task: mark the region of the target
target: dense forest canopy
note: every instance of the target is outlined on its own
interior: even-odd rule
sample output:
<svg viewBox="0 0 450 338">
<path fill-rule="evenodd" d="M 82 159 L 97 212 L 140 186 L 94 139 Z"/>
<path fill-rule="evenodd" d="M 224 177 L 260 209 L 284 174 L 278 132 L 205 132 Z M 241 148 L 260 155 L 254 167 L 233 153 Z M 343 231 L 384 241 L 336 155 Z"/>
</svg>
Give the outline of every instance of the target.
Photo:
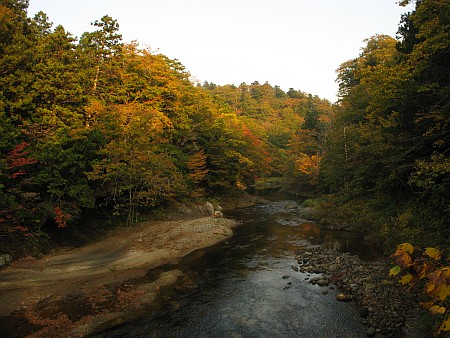
<svg viewBox="0 0 450 338">
<path fill-rule="evenodd" d="M 120 35 L 118 22 L 107 15 L 93 23 L 93 30 L 76 39 L 61 26 L 54 27 L 45 13 L 40 12 L 33 18 L 27 18 L 28 0 L 1 0 L 0 5 L 1 42 L 0 47 L 0 116 L 1 122 L 0 145 L 0 215 L 2 243 L 24 241 L 31 245 L 46 235 L 48 228 L 74 226 L 86 211 L 104 208 L 117 215 L 126 215 L 129 224 L 137 221 L 138 209 L 155 207 L 164 203 L 223 193 L 252 186 L 256 179 L 269 176 L 282 176 L 288 171 L 295 172 L 297 168 L 286 164 L 304 161 L 308 170 L 311 165 L 306 162 L 320 154 L 314 140 L 323 128 L 321 115 L 328 116 L 332 113 L 329 102 L 292 89 L 287 94 L 278 87 L 257 84 L 219 87 L 212 84 L 197 86 L 189 81 L 190 75 L 179 61 L 139 47 L 137 42 L 125 43 Z M 301 139 L 309 139 L 312 146 L 302 146 Z"/>
<path fill-rule="evenodd" d="M 211 82 L 197 85 L 190 82 L 190 75 L 179 61 L 140 47 L 137 42 L 123 42 L 117 21 L 106 15 L 93 23 L 93 31 L 84 33 L 78 40 L 61 26 L 54 27 L 47 15 L 41 12 L 31 18 L 27 17 L 28 0 L 0 0 L 0 232 L 2 247 L 12 243 L 23 243 L 24 250 L 35 247 L 51 228 L 76 227 L 81 217 L 89 211 L 102 209 L 117 215 L 125 215 L 128 224 L 136 223 L 140 209 L 148 210 L 170 202 L 197 199 L 251 187 L 259 180 L 282 177 L 292 191 L 308 195 L 322 193 L 322 204 L 337 218 L 331 221 L 350 223 L 382 236 L 385 241 L 396 242 L 404 238 L 429 243 L 449 243 L 449 116 L 450 8 L 448 0 L 416 1 L 414 10 L 401 18 L 397 39 L 383 35 L 369 37 L 359 56 L 342 64 L 338 69 L 339 101 L 335 104 L 292 88 L 285 92 L 280 87 L 258 83 L 218 86 Z"/>
<path fill-rule="evenodd" d="M 344 209 L 354 216 L 353 220 L 393 242 L 408 240 L 424 244 L 438 243 L 449 244 L 450 144 L 450 89 L 450 2 L 446 0 L 424 1 L 415 1 L 415 9 L 401 18 L 397 40 L 389 36 L 377 35 L 368 39 L 359 56 L 342 64 L 338 71 L 338 81 L 340 88 L 340 98 L 333 123 L 328 150 L 320 169 L 323 186 L 333 194 L 332 199 L 339 209 Z M 412 1 L 401 1 L 405 5 Z"/>
</svg>

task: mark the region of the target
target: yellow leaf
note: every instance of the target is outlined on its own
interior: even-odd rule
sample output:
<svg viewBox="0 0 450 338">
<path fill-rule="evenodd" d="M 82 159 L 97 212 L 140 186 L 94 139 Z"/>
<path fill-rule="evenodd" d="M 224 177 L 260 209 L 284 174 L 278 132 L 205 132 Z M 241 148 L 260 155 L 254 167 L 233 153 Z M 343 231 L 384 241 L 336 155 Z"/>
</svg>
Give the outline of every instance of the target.
<svg viewBox="0 0 450 338">
<path fill-rule="evenodd" d="M 398 274 L 401 270 L 400 266 L 394 266 L 394 267 L 390 269 L 389 274 L 389 276 L 394 276 L 398 275 Z"/>
<path fill-rule="evenodd" d="M 442 284 L 438 286 L 432 293 L 437 299 L 442 301 L 446 299 L 450 294 L 450 285 Z"/>
<path fill-rule="evenodd" d="M 412 275 L 410 274 L 406 274 L 408 275 L 403 276 L 400 281 L 402 285 L 408 284 L 412 279 Z"/>
<path fill-rule="evenodd" d="M 437 333 L 438 334 L 442 333 L 440 332 L 442 331 L 446 332 L 450 331 L 450 317 L 447 317 L 445 321 L 443 322 L 442 323 Z"/>
<path fill-rule="evenodd" d="M 446 310 L 446 308 L 444 307 L 442 307 L 438 305 L 434 305 L 430 307 L 429 310 L 432 314 L 445 314 Z"/>
<path fill-rule="evenodd" d="M 435 260 L 439 260 L 441 257 L 441 253 L 438 249 L 429 247 L 425 249 L 425 254 L 429 256 L 431 258 Z"/>
<path fill-rule="evenodd" d="M 397 250 L 402 251 L 407 253 L 412 254 L 414 250 L 414 247 L 409 243 L 404 243 L 399 245 L 398 244 Z"/>
</svg>

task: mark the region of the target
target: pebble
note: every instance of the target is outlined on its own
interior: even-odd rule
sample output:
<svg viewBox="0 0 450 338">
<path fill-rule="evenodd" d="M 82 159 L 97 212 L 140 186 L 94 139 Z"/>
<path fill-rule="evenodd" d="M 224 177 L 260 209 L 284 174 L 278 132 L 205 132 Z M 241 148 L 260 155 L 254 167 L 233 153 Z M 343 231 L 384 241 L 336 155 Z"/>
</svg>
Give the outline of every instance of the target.
<svg viewBox="0 0 450 338">
<path fill-rule="evenodd" d="M 329 289 L 339 290 L 336 299 L 340 301 L 353 301 L 360 310 L 361 321 L 367 326 L 367 336 L 379 335 L 384 336 L 390 336 L 396 333 L 401 334 L 407 320 L 417 315 L 419 307 L 416 301 L 417 295 L 411 292 L 407 292 L 396 279 L 388 277 L 391 261 L 385 260 L 370 262 L 364 261 L 357 256 L 330 250 L 317 246 L 305 244 L 300 250 L 296 260 L 299 264 L 298 268 L 299 272 L 320 274 L 309 278 L 309 283 L 323 287 L 329 285 Z M 325 294 L 325 290 L 320 293 Z"/>
<path fill-rule="evenodd" d="M 339 301 L 349 301 L 352 299 L 347 295 L 342 293 L 338 293 L 340 294 L 337 294 L 336 299 Z"/>
<path fill-rule="evenodd" d="M 376 335 L 376 330 L 372 327 L 370 327 L 367 331 L 367 336 L 371 337 Z"/>
<path fill-rule="evenodd" d="M 325 279 L 321 279 L 317 281 L 317 285 L 322 286 L 328 286 L 329 282 L 329 281 Z"/>
<path fill-rule="evenodd" d="M 363 318 L 367 317 L 368 315 L 369 317 L 369 310 L 366 308 L 362 308 L 360 311 L 360 316 Z"/>
</svg>

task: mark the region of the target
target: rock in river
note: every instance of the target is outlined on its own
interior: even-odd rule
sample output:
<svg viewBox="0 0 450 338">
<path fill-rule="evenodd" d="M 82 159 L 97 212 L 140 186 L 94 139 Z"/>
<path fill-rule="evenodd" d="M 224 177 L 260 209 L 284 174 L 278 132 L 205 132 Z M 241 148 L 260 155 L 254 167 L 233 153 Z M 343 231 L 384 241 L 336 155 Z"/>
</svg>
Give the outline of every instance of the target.
<svg viewBox="0 0 450 338">
<path fill-rule="evenodd" d="M 338 295 L 337 293 L 336 299 L 340 301 L 351 301 L 351 297 L 345 294 L 341 293 L 339 293 Z"/>
</svg>

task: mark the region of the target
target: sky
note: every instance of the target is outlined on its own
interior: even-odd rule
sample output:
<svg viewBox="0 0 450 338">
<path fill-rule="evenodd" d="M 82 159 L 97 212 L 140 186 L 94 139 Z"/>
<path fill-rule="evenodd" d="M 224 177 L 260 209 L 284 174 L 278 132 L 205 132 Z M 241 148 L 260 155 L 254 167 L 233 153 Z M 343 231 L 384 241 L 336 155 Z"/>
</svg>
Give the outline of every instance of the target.
<svg viewBox="0 0 450 338">
<path fill-rule="evenodd" d="M 201 83 L 206 81 L 221 85 L 260 82 L 279 86 L 285 91 L 292 88 L 324 98 L 334 102 L 337 94 L 336 71 L 340 64 L 359 55 L 365 44 L 364 40 L 376 34 L 385 34 L 395 37 L 402 13 L 409 11 L 398 5 L 396 0 L 126 0 L 82 0 L 72 1 L 50 0 L 30 0 L 28 14 L 31 18 L 39 11 L 46 13 L 55 27 L 60 24 L 77 38 L 84 32 L 93 30 L 91 23 L 107 14 L 118 21 L 124 42 L 138 41 L 141 46 L 180 61 L 195 79 Z"/>
</svg>

